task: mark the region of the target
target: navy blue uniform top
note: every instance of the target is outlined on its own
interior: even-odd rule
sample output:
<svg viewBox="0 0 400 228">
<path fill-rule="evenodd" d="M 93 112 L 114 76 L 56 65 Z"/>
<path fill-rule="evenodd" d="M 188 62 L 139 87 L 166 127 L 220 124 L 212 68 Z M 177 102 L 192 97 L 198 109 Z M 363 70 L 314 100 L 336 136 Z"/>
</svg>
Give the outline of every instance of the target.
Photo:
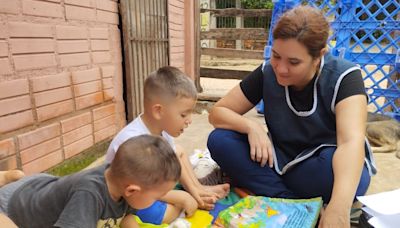
<svg viewBox="0 0 400 228">
<path fill-rule="evenodd" d="M 354 64 L 343 59 L 339 59 L 334 57 L 328 53 L 322 58 L 321 63 L 320 70 L 311 82 L 301 91 L 295 91 L 289 87 L 279 85 L 274 72 L 269 62 L 266 62 L 248 77 L 242 81 L 240 85 L 243 92 L 249 101 L 255 104 L 262 98 L 264 101 L 264 114 L 266 123 L 268 127 L 274 150 L 274 158 L 275 168 L 278 173 L 282 174 L 294 165 L 311 156 L 321 147 L 332 146 L 336 146 L 336 125 L 335 106 L 339 101 L 356 94 L 365 94 L 365 92 L 359 67 Z M 366 154 L 366 163 L 371 175 L 376 173 L 375 165 L 372 156 L 367 140 L 365 148 Z M 355 78 L 346 79 L 350 76 Z M 342 84 L 344 79 L 346 83 Z"/>
</svg>

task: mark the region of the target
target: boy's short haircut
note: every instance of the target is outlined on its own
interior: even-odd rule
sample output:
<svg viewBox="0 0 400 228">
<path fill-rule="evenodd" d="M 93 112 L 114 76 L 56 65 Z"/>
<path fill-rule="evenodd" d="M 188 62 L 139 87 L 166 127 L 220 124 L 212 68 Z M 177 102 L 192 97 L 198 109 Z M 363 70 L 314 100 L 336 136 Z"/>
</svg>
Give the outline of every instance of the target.
<svg viewBox="0 0 400 228">
<path fill-rule="evenodd" d="M 169 99 L 172 98 L 188 98 L 197 99 L 197 91 L 195 86 L 192 80 L 186 75 L 176 67 L 168 66 L 164 66 L 153 72 L 146 78 L 144 85 L 144 100 L 150 100 L 154 97 L 160 97 Z"/>
<path fill-rule="evenodd" d="M 110 167 L 110 172 L 113 178 L 116 178 L 122 180 L 132 181 L 144 188 L 154 186 L 154 185 L 170 181 L 177 182 L 181 175 L 181 168 L 180 163 L 175 153 L 167 141 L 160 136 L 144 135 L 140 135 L 129 139 L 120 146 Z"/>
</svg>

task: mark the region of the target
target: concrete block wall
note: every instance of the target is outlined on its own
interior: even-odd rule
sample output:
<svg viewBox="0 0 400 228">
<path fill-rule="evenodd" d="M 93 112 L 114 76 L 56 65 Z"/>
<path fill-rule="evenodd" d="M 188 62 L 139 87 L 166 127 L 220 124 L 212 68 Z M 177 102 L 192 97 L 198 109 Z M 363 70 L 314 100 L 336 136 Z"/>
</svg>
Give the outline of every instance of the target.
<svg viewBox="0 0 400 228">
<path fill-rule="evenodd" d="M 109 139 L 121 128 L 125 125 L 125 113 L 122 95 L 122 57 L 120 43 L 120 31 L 118 27 L 118 0 L 0 0 L 0 170 L 19 168 L 29 174 L 43 171 L 77 154 L 99 142 Z"/>
</svg>

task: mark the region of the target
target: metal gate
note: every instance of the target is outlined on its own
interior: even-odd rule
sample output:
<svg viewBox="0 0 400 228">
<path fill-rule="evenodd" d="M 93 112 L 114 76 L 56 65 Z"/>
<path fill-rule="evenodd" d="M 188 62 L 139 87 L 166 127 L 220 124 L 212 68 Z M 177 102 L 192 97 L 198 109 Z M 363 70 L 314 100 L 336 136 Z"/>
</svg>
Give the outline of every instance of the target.
<svg viewBox="0 0 400 228">
<path fill-rule="evenodd" d="M 167 0 L 121 0 L 121 10 L 123 33 L 123 41 L 125 69 L 125 86 L 124 86 L 127 115 L 127 119 L 129 122 L 143 111 L 143 88 L 144 80 L 148 74 L 162 66 L 169 65 L 169 48 L 168 25 Z"/>
</svg>

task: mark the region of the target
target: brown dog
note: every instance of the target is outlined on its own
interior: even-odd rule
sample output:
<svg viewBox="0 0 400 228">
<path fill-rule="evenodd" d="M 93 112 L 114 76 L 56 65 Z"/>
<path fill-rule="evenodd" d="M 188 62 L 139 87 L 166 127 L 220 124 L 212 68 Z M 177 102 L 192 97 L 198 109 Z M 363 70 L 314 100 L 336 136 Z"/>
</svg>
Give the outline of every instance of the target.
<svg viewBox="0 0 400 228">
<path fill-rule="evenodd" d="M 371 145 L 373 153 L 385 153 L 398 151 L 396 153 L 396 157 L 400 158 L 400 123 L 396 120 L 382 114 L 368 113 L 367 124 L 366 135 Z"/>
</svg>

